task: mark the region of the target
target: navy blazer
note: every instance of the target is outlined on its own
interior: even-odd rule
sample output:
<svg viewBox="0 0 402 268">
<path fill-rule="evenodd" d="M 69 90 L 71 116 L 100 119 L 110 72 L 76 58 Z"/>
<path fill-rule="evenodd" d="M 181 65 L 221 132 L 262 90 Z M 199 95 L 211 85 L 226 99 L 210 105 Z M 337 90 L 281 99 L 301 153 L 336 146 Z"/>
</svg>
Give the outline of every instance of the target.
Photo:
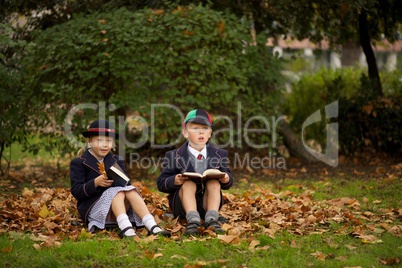
<svg viewBox="0 0 402 268">
<path fill-rule="evenodd" d="M 77 208 L 80 215 L 86 226 L 88 225 L 87 218 L 89 212 L 105 190 L 109 188 L 105 187 L 95 187 L 94 180 L 97 176 L 101 175 L 98 165 L 99 161 L 87 150 L 79 157 L 74 159 L 70 163 L 70 173 L 71 193 L 77 200 Z M 125 167 L 124 161 L 122 157 L 109 153 L 104 158 L 105 170 L 107 170 L 117 162 L 124 172 L 127 173 Z"/>
<path fill-rule="evenodd" d="M 170 194 L 168 196 L 170 207 L 172 207 L 174 197 L 182 185 L 174 185 L 174 180 L 176 175 L 186 172 L 195 172 L 194 167 L 190 160 L 188 148 L 188 142 L 185 142 L 180 148 L 166 152 L 163 162 L 162 171 L 157 180 L 157 186 L 159 191 Z M 229 167 L 228 155 L 227 151 L 216 147 L 208 143 L 207 145 L 207 169 L 217 169 L 228 174 L 229 178 L 229 183 L 221 183 L 221 189 L 226 190 L 232 187 L 233 183 L 233 179 Z M 197 183 L 197 194 L 201 194 L 203 189 L 203 183 Z"/>
</svg>

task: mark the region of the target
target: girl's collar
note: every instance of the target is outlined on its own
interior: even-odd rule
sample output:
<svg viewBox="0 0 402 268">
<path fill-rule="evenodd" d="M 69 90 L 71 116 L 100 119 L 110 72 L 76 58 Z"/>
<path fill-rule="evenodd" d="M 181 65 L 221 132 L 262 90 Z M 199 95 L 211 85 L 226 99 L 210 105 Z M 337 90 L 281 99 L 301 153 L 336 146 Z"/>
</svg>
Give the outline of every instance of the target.
<svg viewBox="0 0 402 268">
<path fill-rule="evenodd" d="M 88 149 L 89 153 L 93 156 L 94 156 L 95 159 L 100 163 L 102 163 L 104 161 L 104 157 L 101 159 L 100 160 L 93 154 L 91 149 Z"/>
</svg>

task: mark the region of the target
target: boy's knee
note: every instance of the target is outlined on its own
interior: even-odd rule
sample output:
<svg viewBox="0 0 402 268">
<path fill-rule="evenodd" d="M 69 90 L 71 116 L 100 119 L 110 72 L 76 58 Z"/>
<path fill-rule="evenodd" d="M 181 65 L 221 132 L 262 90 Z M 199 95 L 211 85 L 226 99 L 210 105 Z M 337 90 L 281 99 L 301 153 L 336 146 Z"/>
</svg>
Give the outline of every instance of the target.
<svg viewBox="0 0 402 268">
<path fill-rule="evenodd" d="M 192 181 L 188 180 L 189 181 L 186 181 L 182 184 L 181 189 L 185 191 L 191 191 L 189 190 L 195 191 L 197 187 L 196 188 L 196 184 Z"/>
<path fill-rule="evenodd" d="M 219 189 L 220 191 L 221 187 L 221 186 L 218 180 L 208 180 L 206 183 L 205 187 L 208 189 Z"/>
</svg>

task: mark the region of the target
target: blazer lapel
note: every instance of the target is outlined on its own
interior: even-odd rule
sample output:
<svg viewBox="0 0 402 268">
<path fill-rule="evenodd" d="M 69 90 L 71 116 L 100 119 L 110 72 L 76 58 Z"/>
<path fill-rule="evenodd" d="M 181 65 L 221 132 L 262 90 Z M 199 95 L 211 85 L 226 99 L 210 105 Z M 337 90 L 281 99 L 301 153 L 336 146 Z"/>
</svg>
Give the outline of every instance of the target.
<svg viewBox="0 0 402 268">
<path fill-rule="evenodd" d="M 94 171 L 100 174 L 101 174 L 99 170 L 98 163 L 100 162 L 87 150 L 82 154 L 81 159 L 83 159 L 83 164 L 85 165 Z"/>
<path fill-rule="evenodd" d="M 222 157 L 219 153 L 218 150 L 219 149 L 212 146 L 210 146 L 209 142 L 207 145 L 207 169 L 219 169 L 221 163 Z"/>
<path fill-rule="evenodd" d="M 181 169 L 182 172 L 187 172 L 185 171 L 191 172 L 195 172 L 194 166 L 192 164 L 189 157 L 189 153 L 187 148 L 188 146 L 188 142 L 185 142 L 176 152 L 176 164 L 179 169 Z"/>
<path fill-rule="evenodd" d="M 83 159 L 83 164 L 99 174 L 101 174 L 98 164 L 100 162 L 87 150 L 82 154 L 81 159 Z M 105 166 L 105 170 L 107 170 L 116 163 L 116 159 L 114 159 L 110 153 L 106 155 L 104 159 Z"/>
</svg>

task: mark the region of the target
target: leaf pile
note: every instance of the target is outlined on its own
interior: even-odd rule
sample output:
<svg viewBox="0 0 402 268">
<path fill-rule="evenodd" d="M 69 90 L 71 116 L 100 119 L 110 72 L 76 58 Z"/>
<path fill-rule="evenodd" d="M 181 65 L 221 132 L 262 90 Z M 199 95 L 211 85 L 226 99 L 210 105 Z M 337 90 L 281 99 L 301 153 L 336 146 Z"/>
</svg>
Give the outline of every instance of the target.
<svg viewBox="0 0 402 268">
<path fill-rule="evenodd" d="M 254 241 L 253 236 L 263 234 L 274 237 L 275 233 L 285 231 L 298 235 L 306 235 L 326 232 L 330 231 L 339 234 L 348 234 L 359 239 L 364 243 L 378 243 L 382 242 L 377 236 L 384 232 L 388 232 L 398 237 L 402 236 L 402 227 L 400 223 L 402 209 L 384 209 L 377 213 L 362 211 L 360 202 L 352 198 L 338 198 L 319 202 L 312 200 L 312 190 L 307 190 L 299 195 L 289 191 L 285 191 L 275 194 L 263 188 L 258 188 L 241 194 L 225 194 L 226 203 L 220 213 L 229 220 L 222 227 L 228 233 L 217 237 L 225 243 L 237 243 L 244 239 Z M 9 232 L 27 232 L 32 233 L 31 238 L 42 240 L 42 246 L 55 245 L 64 238 L 77 239 L 81 237 L 92 237 L 90 233 L 86 232 L 76 208 L 76 202 L 67 188 L 36 188 L 32 190 L 25 188 L 20 195 L 3 195 L 0 200 L 0 233 Z M 145 186 L 140 183 L 135 183 L 141 192 L 151 212 L 159 222 L 173 233 L 173 239 L 179 240 L 186 225 L 177 219 L 172 219 L 166 211 L 168 207 L 167 198 L 151 191 Z M 216 236 L 214 231 L 201 228 L 201 238 L 189 238 L 193 239 L 203 239 L 202 237 Z M 117 238 L 116 232 L 108 231 L 112 238 Z M 254 248 L 259 244 L 251 242 L 249 247 Z"/>
</svg>

